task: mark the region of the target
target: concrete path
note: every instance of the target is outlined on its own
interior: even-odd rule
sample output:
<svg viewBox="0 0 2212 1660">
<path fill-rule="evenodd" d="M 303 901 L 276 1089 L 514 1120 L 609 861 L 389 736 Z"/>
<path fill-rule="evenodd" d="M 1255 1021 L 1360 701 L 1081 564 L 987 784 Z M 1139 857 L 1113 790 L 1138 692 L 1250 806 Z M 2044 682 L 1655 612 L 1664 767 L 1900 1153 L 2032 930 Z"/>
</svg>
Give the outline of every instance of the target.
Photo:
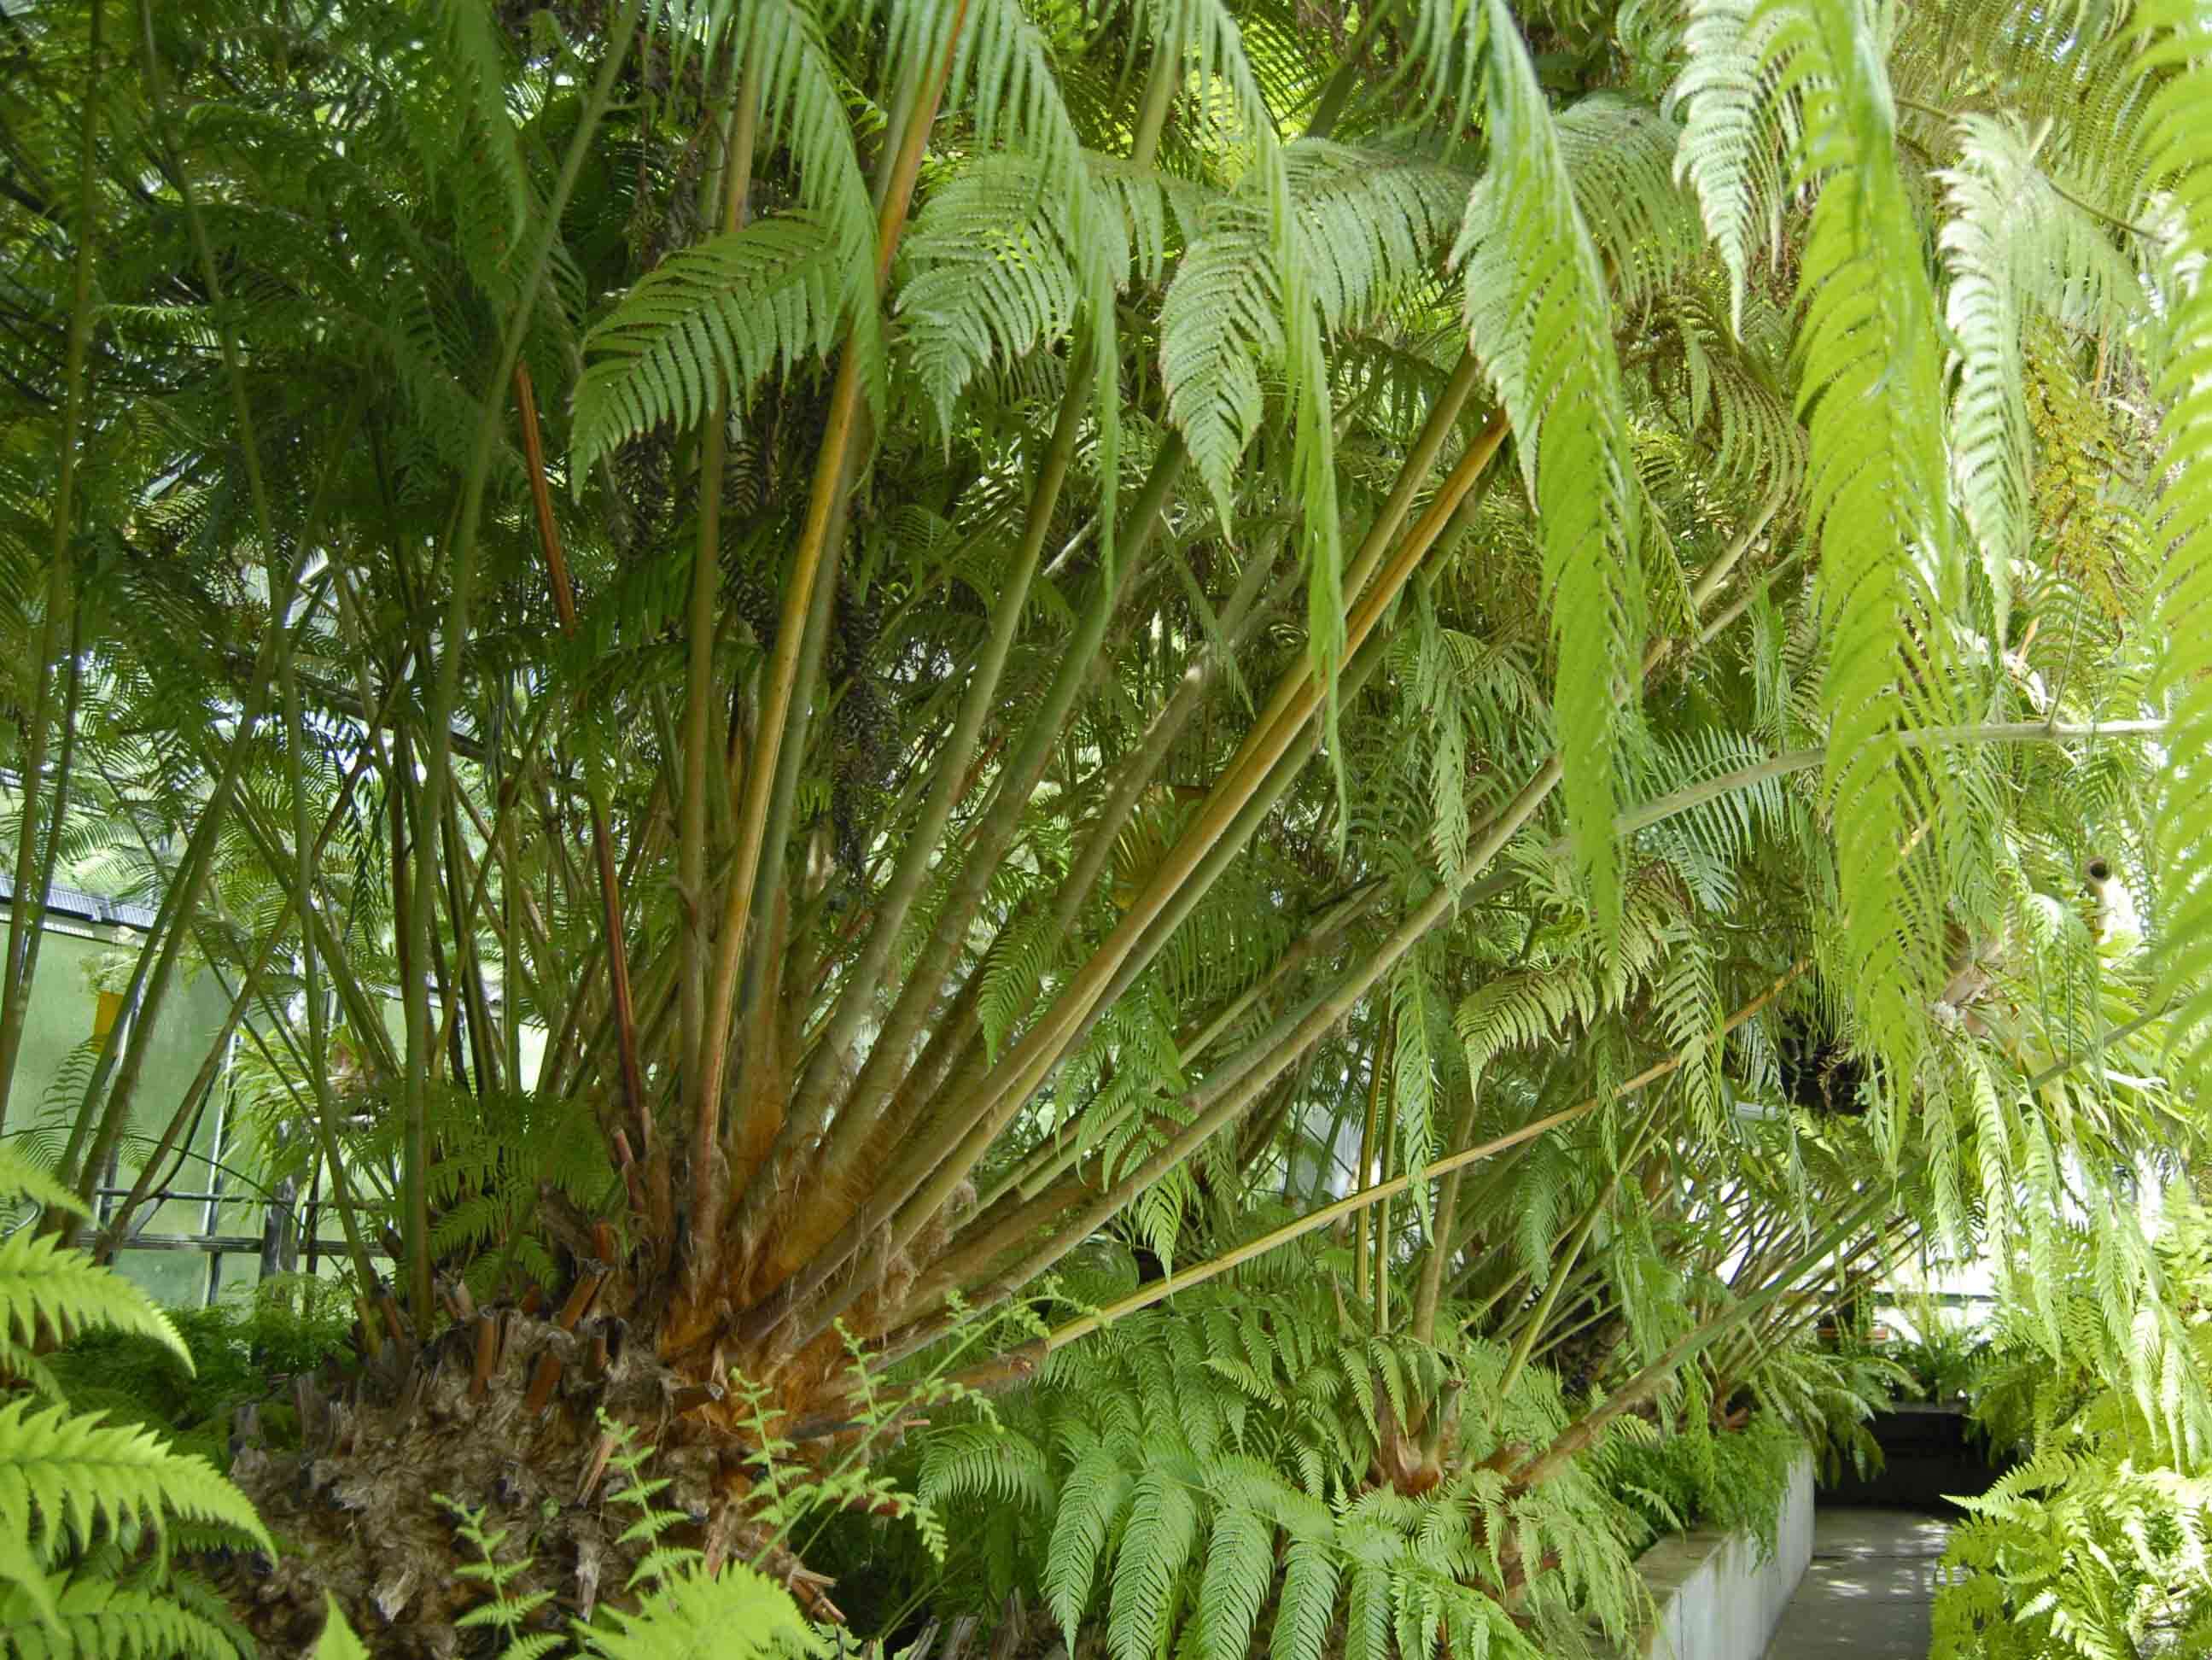
<svg viewBox="0 0 2212 1660">
<path fill-rule="evenodd" d="M 1937 1562 L 1944 1546 L 1948 1528 L 1940 1519 L 1913 1512 L 1822 1507 L 1816 1513 L 1811 1566 L 1784 1612 L 1765 1655 L 1771 1660 L 1926 1660 L 1930 1641 L 1930 1611 Z"/>
</svg>

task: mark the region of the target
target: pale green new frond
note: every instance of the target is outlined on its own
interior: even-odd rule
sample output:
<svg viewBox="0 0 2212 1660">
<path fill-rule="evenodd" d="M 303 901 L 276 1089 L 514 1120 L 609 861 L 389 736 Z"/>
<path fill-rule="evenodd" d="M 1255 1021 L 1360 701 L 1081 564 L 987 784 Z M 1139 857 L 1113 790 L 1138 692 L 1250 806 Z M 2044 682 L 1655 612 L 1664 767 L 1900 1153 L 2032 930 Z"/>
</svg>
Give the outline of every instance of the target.
<svg viewBox="0 0 2212 1660">
<path fill-rule="evenodd" d="M 488 0 L 436 0 L 442 63 L 466 94 L 452 131 L 454 154 L 481 154 L 489 162 L 505 198 L 507 237 L 520 234 L 529 208 L 529 191 L 520 139 L 507 97 L 510 76 L 501 28 Z"/>
<path fill-rule="evenodd" d="M 664 1580 L 637 1611 L 612 1610 L 616 1629 L 589 1633 L 586 1651 L 605 1660 L 691 1660 L 711 1654 L 741 1660 L 775 1656 L 791 1660 L 830 1655 L 831 1646 L 811 1629 L 787 1590 L 746 1565 L 731 1562 L 712 1575 L 698 1567 Z"/>
<path fill-rule="evenodd" d="M 32 1343 L 42 1323 L 63 1339 L 87 1329 L 105 1328 L 152 1338 L 191 1369 L 191 1357 L 167 1315 L 131 1283 L 95 1262 L 82 1251 L 61 1245 L 56 1237 L 26 1227 L 0 1240 L 0 1330 L 24 1346 Z"/>
<path fill-rule="evenodd" d="M 1455 1023 L 1465 1048 L 1470 1079 L 1477 1079 L 1497 1056 L 1514 1049 L 1538 1045 L 1575 1023 L 1588 1024 L 1598 1014 L 1601 1000 L 1597 987 L 1578 964 L 1570 964 L 1547 968 L 1514 971 L 1495 976 L 1467 998 L 1456 1013 Z"/>
<path fill-rule="evenodd" d="M 963 1496 L 977 1496 L 994 1503 L 1042 1510 L 1048 1508 L 1054 1496 L 1044 1454 L 1030 1438 L 992 1423 L 953 1426 L 928 1440 L 916 1493 L 923 1503 L 934 1506 Z"/>
<path fill-rule="evenodd" d="M 572 465 L 578 479 L 616 446 L 669 421 L 687 428 L 708 415 L 726 396 L 737 404 L 757 380 L 832 346 L 842 314 L 840 252 L 828 230 L 816 220 L 781 215 L 681 250 L 646 277 L 585 337 L 587 363 L 576 387 Z"/>
<path fill-rule="evenodd" d="M 2148 149 L 2170 181 L 2171 218 L 2181 232 L 2180 245 L 2172 250 L 2170 349 L 2159 392 L 2169 404 L 2161 426 L 2161 536 L 2169 550 L 2160 587 L 2157 632 L 2166 646 L 2159 676 L 2171 712 L 2154 829 L 2162 871 L 2160 958 L 2168 992 L 2188 1000 L 2174 1030 L 2187 1032 L 2187 1057 L 2200 1073 L 2212 1062 L 2212 283 L 2204 279 L 2205 261 L 2212 257 L 2212 128 L 2203 118 L 2212 90 L 2200 11 L 2186 0 L 2152 0 L 2136 14 L 2142 66 L 2165 76 L 2148 107 Z"/>
<path fill-rule="evenodd" d="M 0 1632 L 5 1634 L 8 1652 L 20 1660 L 234 1660 L 239 1650 L 222 1630 L 210 1620 L 162 1597 L 90 1576 L 71 1580 L 58 1574 L 50 1578 L 42 1600 L 18 1584 L 0 1594 Z M 48 1601 L 50 1616 L 42 1621 L 40 1602 Z"/>
<path fill-rule="evenodd" d="M 1485 81 L 1492 127 L 1491 166 L 1470 199 L 1460 239 L 1470 342 L 1500 392 L 1537 510 L 1557 661 L 1554 704 L 1569 819 L 1598 914 L 1609 930 L 1619 921 L 1621 895 L 1614 836 L 1616 714 L 1643 639 L 1645 604 L 1638 505 L 1607 283 L 1568 175 L 1562 143 L 1508 7 L 1489 0 Z"/>
<path fill-rule="evenodd" d="M 1755 27 L 1767 39 L 1786 94 L 1802 99 L 1805 123 L 1797 171 L 1819 191 L 1802 262 L 1800 405 L 1809 428 L 1807 526 L 1820 548 L 1820 595 L 1830 635 L 1823 706 L 1830 721 L 1827 770 L 1847 940 L 1863 1025 L 1875 1053 L 1903 1079 L 1915 1071 L 1942 955 L 1942 884 L 1936 872 L 1947 844 L 1940 818 L 1947 791 L 1939 757 L 1901 743 L 1899 728 L 1938 722 L 1947 694 L 1947 619 L 1964 605 L 1952 549 L 1939 349 L 1921 230 L 1895 157 L 1893 109 L 1876 48 L 1874 18 L 1858 0 L 1766 0 Z"/>
<path fill-rule="evenodd" d="M 203 1458 L 177 1453 L 150 1432 L 137 1426 L 102 1424 L 96 1417 L 75 1417 L 64 1407 L 37 1408 L 20 1400 L 0 1408 L 0 1528 L 43 1547 L 64 1530 L 83 1540 L 139 1522 L 157 1523 L 169 1516 L 233 1528 L 268 1548 L 269 1536 L 250 1502 Z"/>
</svg>

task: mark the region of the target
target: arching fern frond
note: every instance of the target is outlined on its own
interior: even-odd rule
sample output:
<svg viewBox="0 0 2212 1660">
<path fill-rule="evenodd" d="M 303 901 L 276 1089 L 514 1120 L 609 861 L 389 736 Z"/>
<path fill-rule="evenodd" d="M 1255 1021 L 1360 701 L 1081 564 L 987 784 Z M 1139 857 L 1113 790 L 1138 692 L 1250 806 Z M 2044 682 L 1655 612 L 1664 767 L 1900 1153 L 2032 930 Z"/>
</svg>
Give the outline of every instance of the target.
<svg viewBox="0 0 2212 1660">
<path fill-rule="evenodd" d="M 1849 952 L 1866 1037 L 1899 1078 L 1912 1075 L 1942 954 L 1942 810 L 1948 793 L 1939 757 L 1903 744 L 1899 727 L 1939 723 L 1948 690 L 1947 619 L 1965 609 L 1953 553 L 1936 308 L 1918 221 L 1895 158 L 1893 109 L 1869 13 L 1858 0 L 1766 0 L 1753 24 L 1782 95 L 1802 100 L 1804 132 L 1794 159 L 1798 177 L 1819 188 L 1801 271 L 1800 404 L 1810 432 L 1807 526 L 1820 550 L 1820 599 L 1830 632 L 1823 706 L 1830 721 L 1827 769 Z"/>
<path fill-rule="evenodd" d="M 1616 710 L 1643 635 L 1645 604 L 1636 492 L 1629 459 L 1626 417 L 1605 277 L 1567 172 L 1565 148 L 1508 7 L 1489 0 L 1485 84 L 1491 120 L 1491 167 L 1471 198 L 1459 240 L 1468 331 L 1510 417 L 1539 520 L 1557 663 L 1554 707 L 1577 854 L 1607 927 L 1618 921 L 1621 897 L 1613 836 Z"/>
<path fill-rule="evenodd" d="M 70 1581 L 57 1574 L 48 1583 L 52 1620 L 42 1622 L 38 1598 L 21 1585 L 0 1594 L 0 1631 L 6 1632 L 9 1652 L 22 1660 L 234 1660 L 239 1651 L 230 1637 L 212 1621 L 165 1598 L 90 1576 Z"/>
<path fill-rule="evenodd" d="M 1730 323 L 1740 330 L 1747 276 L 1755 244 L 1776 225 L 1787 187 L 1786 155 L 1796 142 L 1796 112 L 1791 99 L 1779 94 L 1789 47 L 1778 38 L 1780 19 L 1750 0 L 1694 0 L 1683 40 L 1689 58 L 1669 101 L 1684 117 L 1676 172 L 1691 184 L 1699 200 L 1707 231 L 1730 276 Z"/>
<path fill-rule="evenodd" d="M 841 319 L 839 250 L 822 224 L 805 217 L 783 215 L 708 240 L 672 256 L 635 285 L 612 313 L 592 328 L 585 341 L 588 361 L 576 390 L 572 470 L 580 484 L 594 462 L 620 443 L 670 421 L 686 428 L 715 408 L 724 394 L 736 401 L 763 376 L 832 346 Z"/>
<path fill-rule="evenodd" d="M 132 1284 L 98 1264 L 81 1250 L 62 1245 L 55 1237 L 23 1227 L 0 1242 L 0 1333 L 27 1347 L 43 1327 L 62 1340 L 88 1329 L 104 1328 L 149 1337 L 167 1349 L 191 1368 L 191 1356 L 167 1315 Z"/>
</svg>

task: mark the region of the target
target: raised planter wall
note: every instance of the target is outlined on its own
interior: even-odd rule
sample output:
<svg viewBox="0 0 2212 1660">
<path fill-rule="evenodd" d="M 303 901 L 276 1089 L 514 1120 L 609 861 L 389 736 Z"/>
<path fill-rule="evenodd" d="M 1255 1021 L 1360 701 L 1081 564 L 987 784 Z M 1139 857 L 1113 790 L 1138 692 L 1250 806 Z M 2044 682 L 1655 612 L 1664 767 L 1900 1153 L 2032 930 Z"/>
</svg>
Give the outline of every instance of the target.
<svg viewBox="0 0 2212 1660">
<path fill-rule="evenodd" d="M 1793 1468 L 1780 1517 L 1774 1554 L 1762 1560 L 1758 1542 L 1746 1535 L 1701 1530 L 1661 1541 L 1645 1553 L 1638 1564 L 1658 1608 L 1656 1620 L 1633 1653 L 1656 1660 L 1761 1660 L 1778 1620 L 1809 1564 L 1813 1544 L 1814 1482 L 1810 1455 L 1804 1455 Z"/>
</svg>

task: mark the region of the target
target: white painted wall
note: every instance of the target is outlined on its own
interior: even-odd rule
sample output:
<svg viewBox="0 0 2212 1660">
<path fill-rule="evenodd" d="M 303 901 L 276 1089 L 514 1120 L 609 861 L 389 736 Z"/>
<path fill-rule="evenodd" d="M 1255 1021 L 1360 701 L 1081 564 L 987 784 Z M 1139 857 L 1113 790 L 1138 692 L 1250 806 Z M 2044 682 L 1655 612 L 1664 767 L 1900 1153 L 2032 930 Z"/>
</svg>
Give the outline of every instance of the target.
<svg viewBox="0 0 2212 1660">
<path fill-rule="evenodd" d="M 1813 1472 L 1809 1455 L 1800 1455 L 1784 1497 L 1774 1554 L 1761 1561 L 1758 1543 L 1746 1535 L 1701 1531 L 1662 1541 L 1645 1553 L 1638 1564 L 1657 1607 L 1657 1618 L 1634 1653 L 1655 1660 L 1761 1660 L 1783 1611 L 1809 1564 L 1813 1539 Z"/>
</svg>

